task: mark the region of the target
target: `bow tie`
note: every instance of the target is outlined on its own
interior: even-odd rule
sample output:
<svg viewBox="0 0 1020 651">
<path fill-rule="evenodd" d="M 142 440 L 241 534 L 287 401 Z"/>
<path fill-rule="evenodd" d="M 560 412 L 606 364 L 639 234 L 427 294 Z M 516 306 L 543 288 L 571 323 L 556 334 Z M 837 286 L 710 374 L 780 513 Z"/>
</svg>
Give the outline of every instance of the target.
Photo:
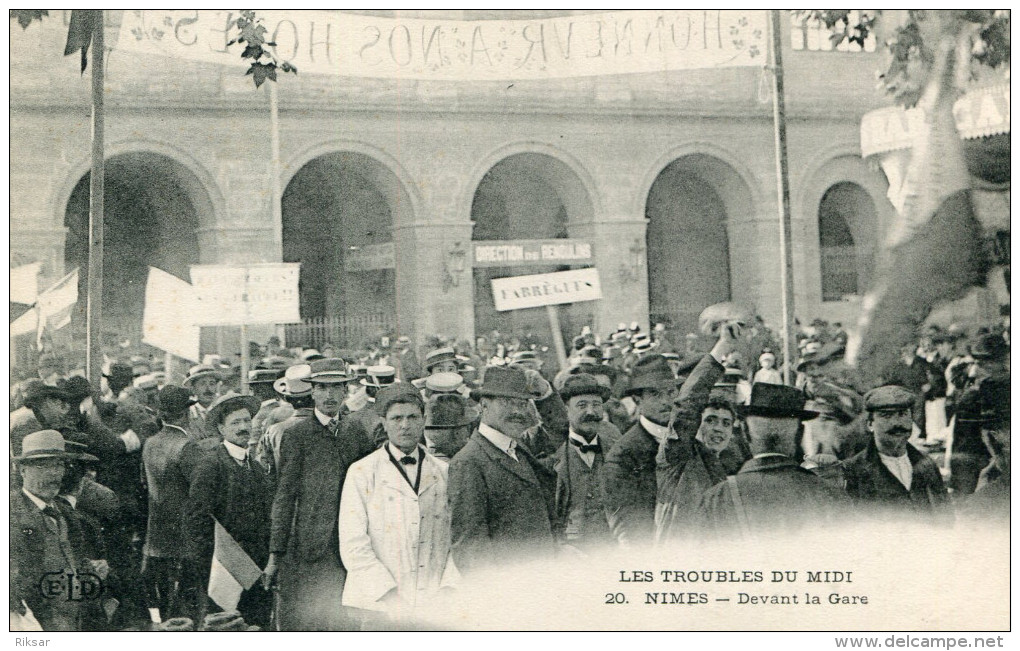
<svg viewBox="0 0 1020 651">
<path fill-rule="evenodd" d="M 401 464 L 406 465 L 413 465 L 417 463 L 417 461 L 415 457 L 409 455 L 405 455 L 399 459 Z"/>
<path fill-rule="evenodd" d="M 580 453 L 584 454 L 591 453 L 600 453 L 602 450 L 600 443 L 596 441 L 595 443 L 587 444 L 583 443 L 577 439 L 571 438 L 570 443 L 579 449 Z"/>
</svg>

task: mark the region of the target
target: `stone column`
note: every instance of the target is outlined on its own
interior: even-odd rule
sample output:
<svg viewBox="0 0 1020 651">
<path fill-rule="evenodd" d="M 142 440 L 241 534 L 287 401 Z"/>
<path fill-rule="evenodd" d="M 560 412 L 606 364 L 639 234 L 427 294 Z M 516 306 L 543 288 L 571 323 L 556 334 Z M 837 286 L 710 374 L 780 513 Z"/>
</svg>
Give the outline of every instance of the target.
<svg viewBox="0 0 1020 651">
<path fill-rule="evenodd" d="M 396 294 L 397 328 L 399 334 L 411 337 L 416 346 L 421 346 L 429 335 L 436 334 L 471 339 L 474 331 L 473 280 L 471 261 L 472 251 L 471 232 L 474 224 L 469 221 L 455 222 L 420 222 L 393 227 L 396 265 Z"/>
</svg>

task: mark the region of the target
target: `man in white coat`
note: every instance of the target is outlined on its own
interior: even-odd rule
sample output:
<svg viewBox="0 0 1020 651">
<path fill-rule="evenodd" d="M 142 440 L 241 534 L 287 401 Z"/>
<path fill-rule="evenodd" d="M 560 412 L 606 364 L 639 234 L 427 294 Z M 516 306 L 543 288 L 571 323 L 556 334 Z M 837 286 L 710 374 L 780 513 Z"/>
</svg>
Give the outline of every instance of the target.
<svg viewBox="0 0 1020 651">
<path fill-rule="evenodd" d="M 342 605 L 387 615 L 392 619 L 407 620 L 421 615 L 435 603 L 441 588 L 451 587 L 456 581 L 456 573 L 450 552 L 450 516 L 447 500 L 447 464 L 428 453 L 421 444 L 424 428 L 424 405 L 421 397 L 409 383 L 387 386 L 378 393 L 375 403 L 388 438 L 387 443 L 349 468 L 342 492 L 339 516 L 339 542 L 342 561 L 348 572 Z M 383 625 L 384 619 L 369 614 L 362 625 L 369 629 Z"/>
</svg>

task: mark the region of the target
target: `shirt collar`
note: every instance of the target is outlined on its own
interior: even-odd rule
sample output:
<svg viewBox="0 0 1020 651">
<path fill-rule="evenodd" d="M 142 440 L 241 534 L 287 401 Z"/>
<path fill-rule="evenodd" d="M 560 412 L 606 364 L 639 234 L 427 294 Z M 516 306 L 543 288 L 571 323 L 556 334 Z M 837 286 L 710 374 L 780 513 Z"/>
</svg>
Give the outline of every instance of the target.
<svg viewBox="0 0 1020 651">
<path fill-rule="evenodd" d="M 498 448 L 509 456 L 514 456 L 510 453 L 516 450 L 517 442 L 507 436 L 484 423 L 480 423 L 478 429 L 479 433 L 492 443 Z"/>
<path fill-rule="evenodd" d="M 247 453 L 247 448 L 242 447 L 232 443 L 225 439 L 222 442 L 228 453 L 232 458 L 242 463 L 246 459 Z"/>
<path fill-rule="evenodd" d="M 387 443 L 390 454 L 399 461 L 404 456 L 410 456 L 414 458 L 416 462 L 420 460 L 419 450 L 417 446 L 409 455 L 407 455 L 402 451 L 391 443 Z"/>
<path fill-rule="evenodd" d="M 769 457 L 785 457 L 787 456 L 780 453 L 770 452 L 763 453 L 757 454 L 752 457 L 753 459 L 757 459 Z"/>
<path fill-rule="evenodd" d="M 47 507 L 47 503 L 23 487 L 22 491 L 41 511 Z"/>
<path fill-rule="evenodd" d="M 63 494 L 59 496 L 64 499 L 73 508 L 71 509 L 76 509 L 77 501 L 78 500 L 77 496 L 68 494 Z"/>
<path fill-rule="evenodd" d="M 586 445 L 593 444 L 591 445 L 598 444 L 598 435 L 594 436 L 590 442 L 585 439 L 584 437 L 577 433 L 573 429 L 569 429 L 569 438 L 577 441 L 582 444 Z"/>
<path fill-rule="evenodd" d="M 337 417 L 331 417 L 326 415 L 315 407 L 314 414 L 317 419 L 324 427 L 328 427 L 329 423 L 332 419 Z"/>
<path fill-rule="evenodd" d="M 656 440 L 661 442 L 670 432 L 670 428 L 667 426 L 659 425 L 652 422 L 643 415 L 639 419 L 641 424 Z"/>
</svg>

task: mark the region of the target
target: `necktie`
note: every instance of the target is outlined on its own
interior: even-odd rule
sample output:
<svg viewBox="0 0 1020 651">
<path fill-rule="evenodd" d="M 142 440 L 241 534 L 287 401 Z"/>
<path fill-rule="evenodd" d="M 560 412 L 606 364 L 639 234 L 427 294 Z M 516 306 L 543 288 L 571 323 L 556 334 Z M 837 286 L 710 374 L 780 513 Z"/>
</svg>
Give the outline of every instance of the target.
<svg viewBox="0 0 1020 651">
<path fill-rule="evenodd" d="M 600 443 L 596 441 L 595 443 L 587 444 L 583 443 L 576 439 L 571 438 L 570 443 L 579 449 L 582 454 L 593 453 L 598 453 L 602 451 Z"/>
<path fill-rule="evenodd" d="M 400 463 L 404 465 L 413 465 L 418 463 L 414 456 L 406 455 L 400 458 Z"/>
<path fill-rule="evenodd" d="M 336 435 L 338 427 L 338 418 L 334 417 L 330 419 L 327 425 L 327 428 L 332 435 Z"/>
</svg>

